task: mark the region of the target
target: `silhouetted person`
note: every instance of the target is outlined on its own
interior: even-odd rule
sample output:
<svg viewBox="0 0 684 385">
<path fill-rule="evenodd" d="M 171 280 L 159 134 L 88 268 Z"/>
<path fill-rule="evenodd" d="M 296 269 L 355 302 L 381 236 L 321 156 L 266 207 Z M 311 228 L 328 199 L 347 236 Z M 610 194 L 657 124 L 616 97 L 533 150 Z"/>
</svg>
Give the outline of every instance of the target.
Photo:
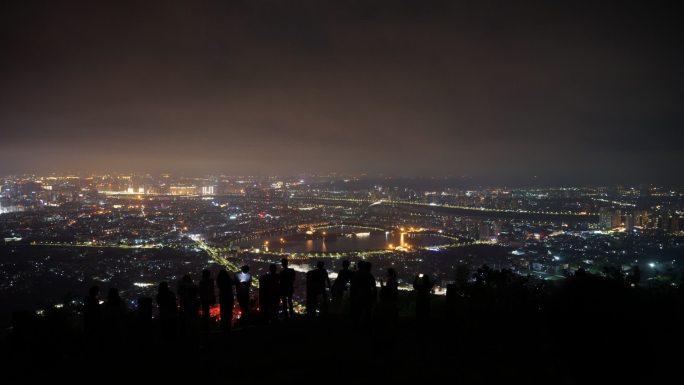
<svg viewBox="0 0 684 385">
<path fill-rule="evenodd" d="M 574 274 L 574 277 L 580 279 L 585 278 L 589 275 L 588 274 L 584 268 L 578 268 Z"/>
<path fill-rule="evenodd" d="M 434 284 L 427 274 L 417 274 L 414 280 L 413 286 L 416 293 L 416 319 L 420 322 L 424 322 L 428 320 L 430 315 L 430 298 L 433 285 Z"/>
<path fill-rule="evenodd" d="M 126 318 L 128 310 L 124 302 L 119 295 L 119 291 L 115 288 L 111 288 L 108 292 L 108 296 L 103 308 L 104 330 L 106 339 L 111 343 L 116 344 L 120 343 L 124 333 Z"/>
<path fill-rule="evenodd" d="M 387 271 L 387 275 L 386 282 L 380 281 L 381 287 L 379 296 L 380 300 L 381 315 L 382 321 L 389 324 L 393 324 L 397 318 L 398 283 L 396 271 L 392 268 L 388 268 Z"/>
<path fill-rule="evenodd" d="M 158 305 L 160 326 L 163 339 L 171 339 L 175 336 L 177 324 L 177 316 L 178 310 L 176 296 L 170 289 L 167 282 L 160 282 L 156 299 Z"/>
<path fill-rule="evenodd" d="M 285 318 L 292 318 L 294 315 L 293 298 L 292 298 L 294 290 L 295 273 L 294 269 L 288 267 L 288 258 L 282 258 L 281 260 L 282 270 L 279 275 L 279 292 L 281 299 L 283 311 L 285 315 Z"/>
<path fill-rule="evenodd" d="M 194 283 L 190 275 L 184 275 L 182 278 L 177 292 L 180 306 L 180 319 L 181 329 L 185 335 L 190 335 L 194 334 L 200 306 L 199 297 L 199 289 Z"/>
<path fill-rule="evenodd" d="M 336 313 L 341 313 L 344 305 L 343 301 L 345 292 L 348 292 L 348 287 L 351 281 L 352 276 L 352 272 L 349 268 L 350 264 L 350 260 L 343 260 L 343 268 L 339 271 L 338 275 L 333 284 L 331 288 L 331 296 L 332 302 L 331 306 Z"/>
<path fill-rule="evenodd" d="M 216 301 L 215 294 L 215 287 L 214 280 L 211 276 L 211 272 L 207 269 L 202 270 L 202 278 L 199 284 L 199 291 L 202 315 L 203 323 L 203 327 L 208 328 L 210 319 L 210 307 L 215 305 Z"/>
<path fill-rule="evenodd" d="M 396 270 L 392 268 L 387 268 L 387 280 L 383 287 L 384 289 L 384 296 L 387 300 L 396 302 L 398 298 L 398 283 Z"/>
<path fill-rule="evenodd" d="M 240 272 L 235 275 L 236 292 L 239 306 L 242 314 L 242 318 L 246 320 L 249 319 L 250 311 L 249 307 L 250 297 L 250 293 L 252 282 L 252 276 L 249 272 L 249 266 L 243 265 Z"/>
<path fill-rule="evenodd" d="M 101 289 L 97 286 L 92 286 L 89 290 L 89 294 L 84 299 L 84 314 L 83 318 L 84 322 L 84 331 L 87 338 L 91 340 L 96 338 L 96 336 L 100 333 L 102 324 L 102 308 L 100 304 L 99 293 Z"/>
<path fill-rule="evenodd" d="M 327 315 L 328 305 L 328 298 L 326 288 L 330 288 L 331 286 L 327 271 L 325 270 L 323 261 L 318 261 L 316 269 L 307 272 L 306 277 L 306 288 L 307 300 L 306 304 L 307 308 L 307 316 L 311 318 L 315 317 L 317 309 L 319 311 L 321 316 Z"/>
<path fill-rule="evenodd" d="M 456 269 L 453 283 L 447 284 L 446 297 L 448 317 L 451 318 L 456 317 L 459 312 L 457 311 L 457 307 L 466 303 L 464 299 L 469 289 L 469 282 L 471 274 L 470 267 L 464 264 L 459 264 Z"/>
<path fill-rule="evenodd" d="M 221 327 L 224 331 L 229 330 L 232 325 L 233 310 L 234 304 L 234 293 L 233 289 L 234 283 L 227 271 L 223 269 L 218 273 L 216 281 L 219 291 L 219 299 L 221 323 Z"/>
<path fill-rule="evenodd" d="M 152 306 L 153 300 L 149 297 L 139 297 L 137 301 L 138 306 L 137 310 L 138 316 L 138 321 L 141 326 L 149 327 L 152 319 Z"/>
<path fill-rule="evenodd" d="M 276 264 L 270 264 L 268 272 L 260 277 L 259 300 L 260 308 L 266 322 L 271 322 L 277 320 L 279 295 L 279 277 Z"/>
<path fill-rule="evenodd" d="M 363 324 L 369 324 L 371 319 L 373 306 L 375 305 L 377 294 L 376 282 L 374 277 L 371 272 L 372 266 L 370 262 L 363 261 L 359 261 L 357 265 L 358 271 L 353 274 L 350 288 L 351 296 L 352 319 Z"/>
<path fill-rule="evenodd" d="M 638 286 L 640 282 L 641 278 L 641 271 L 638 265 L 636 265 L 632 267 L 632 271 L 631 272 L 628 276 L 627 278 L 627 282 L 632 286 Z"/>
</svg>

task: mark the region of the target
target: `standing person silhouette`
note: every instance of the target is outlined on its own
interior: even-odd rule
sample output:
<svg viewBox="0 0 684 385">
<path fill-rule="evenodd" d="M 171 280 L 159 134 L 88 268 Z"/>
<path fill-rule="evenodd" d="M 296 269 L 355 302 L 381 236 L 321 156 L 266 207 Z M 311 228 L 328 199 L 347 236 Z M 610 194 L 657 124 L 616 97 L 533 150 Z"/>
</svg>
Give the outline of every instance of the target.
<svg viewBox="0 0 684 385">
<path fill-rule="evenodd" d="M 416 318 L 419 323 L 427 322 L 430 316 L 430 296 L 434 283 L 427 274 L 419 274 L 415 277 L 413 286 L 416 293 Z"/>
<path fill-rule="evenodd" d="M 397 304 L 398 298 L 398 283 L 396 270 L 392 268 L 388 268 L 386 282 L 380 281 L 381 287 L 379 296 L 380 300 L 381 317 L 383 322 L 389 325 L 394 325 L 396 322 L 398 314 Z"/>
<path fill-rule="evenodd" d="M 373 308 L 376 302 L 377 296 L 377 291 L 375 278 L 372 274 L 372 263 L 364 261 L 358 261 L 358 271 L 354 273 L 351 284 L 352 316 L 353 321 L 368 326 L 371 320 Z"/>
<path fill-rule="evenodd" d="M 128 313 L 128 309 L 124 301 L 120 297 L 118 289 L 114 288 L 110 288 L 108 292 L 107 299 L 104 306 L 103 316 L 104 322 L 105 338 L 111 347 L 119 346 L 122 342 L 124 335 Z"/>
<path fill-rule="evenodd" d="M 276 264 L 270 264 L 268 272 L 260 277 L 259 300 L 260 309 L 264 317 L 264 319 L 267 323 L 277 321 L 279 296 L 279 275 L 277 272 L 277 268 Z"/>
<path fill-rule="evenodd" d="M 92 286 L 89 290 L 89 294 L 84 299 L 84 314 L 83 318 L 84 322 L 84 328 L 85 334 L 89 340 L 94 341 L 101 330 L 102 316 L 102 308 L 100 304 L 99 294 L 100 290 L 99 286 Z"/>
<path fill-rule="evenodd" d="M 159 312 L 160 325 L 163 339 L 170 340 L 175 336 L 177 324 L 177 310 L 178 312 L 176 296 L 170 289 L 167 282 L 161 282 L 158 289 L 157 300 Z"/>
<path fill-rule="evenodd" d="M 226 331 L 230 329 L 232 325 L 233 310 L 234 304 L 234 293 L 233 289 L 234 283 L 227 271 L 223 268 L 217 275 L 216 283 L 219 289 L 219 300 L 220 310 L 221 326 L 222 330 Z"/>
<path fill-rule="evenodd" d="M 180 310 L 181 331 L 183 332 L 185 336 L 191 336 L 195 334 L 198 315 L 200 305 L 198 295 L 199 297 L 199 289 L 194 283 L 190 275 L 184 275 L 182 278 L 177 291 L 179 300 Z"/>
<path fill-rule="evenodd" d="M 316 312 L 319 311 L 322 317 L 327 315 L 328 305 L 328 296 L 325 288 L 330 288 L 331 286 L 327 271 L 324 267 L 324 261 L 318 261 L 316 269 L 309 271 L 306 275 L 306 281 L 307 285 L 306 289 L 307 293 L 307 317 L 312 318 L 316 317 Z"/>
<path fill-rule="evenodd" d="M 353 273 L 349 268 L 350 264 L 350 260 L 344 260 L 342 266 L 344 267 L 339 272 L 331 288 L 331 312 L 340 314 L 343 312 L 344 304 L 344 294 L 348 291 L 348 287 L 351 281 Z"/>
<path fill-rule="evenodd" d="M 85 341 L 89 349 L 97 349 L 101 348 L 103 327 L 103 309 L 99 296 L 100 290 L 99 286 L 92 286 L 89 290 L 88 296 L 84 297 L 83 321 Z"/>
<path fill-rule="evenodd" d="M 209 329 L 210 317 L 210 307 L 215 305 L 216 301 L 215 294 L 215 287 L 214 280 L 211 276 L 211 272 L 207 269 L 202 270 L 202 278 L 199 284 L 199 293 L 201 306 L 203 325 L 205 329 Z"/>
<path fill-rule="evenodd" d="M 239 306 L 241 311 L 241 316 L 244 322 L 248 322 L 250 314 L 249 304 L 250 300 L 250 294 L 252 282 L 252 276 L 249 272 L 249 266 L 245 265 L 241 267 L 241 271 L 235 275 L 236 292 Z"/>
<path fill-rule="evenodd" d="M 294 269 L 288 267 L 288 258 L 282 258 L 281 260 L 282 270 L 279 275 L 279 292 L 283 310 L 286 319 L 294 317 L 293 299 L 292 297 L 294 290 L 295 273 Z"/>
</svg>

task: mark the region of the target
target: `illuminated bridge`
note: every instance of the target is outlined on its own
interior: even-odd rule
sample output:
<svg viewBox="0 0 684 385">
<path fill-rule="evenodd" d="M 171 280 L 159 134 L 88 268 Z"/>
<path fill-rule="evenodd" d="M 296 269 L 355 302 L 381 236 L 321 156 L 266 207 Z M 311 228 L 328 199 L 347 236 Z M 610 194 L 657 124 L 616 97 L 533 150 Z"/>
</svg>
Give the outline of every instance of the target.
<svg viewBox="0 0 684 385">
<path fill-rule="evenodd" d="M 331 205 L 336 204 L 341 206 L 350 205 L 387 206 L 414 212 L 434 212 L 438 213 L 487 219 L 512 219 L 536 221 L 544 221 L 578 223 L 582 222 L 589 223 L 597 223 L 600 217 L 596 214 L 590 213 L 562 212 L 534 211 L 526 210 L 509 210 L 447 205 L 443 205 L 404 201 L 377 200 L 365 199 L 320 197 L 302 196 L 298 197 L 296 196 L 290 198 L 314 204 L 322 204 Z"/>
</svg>

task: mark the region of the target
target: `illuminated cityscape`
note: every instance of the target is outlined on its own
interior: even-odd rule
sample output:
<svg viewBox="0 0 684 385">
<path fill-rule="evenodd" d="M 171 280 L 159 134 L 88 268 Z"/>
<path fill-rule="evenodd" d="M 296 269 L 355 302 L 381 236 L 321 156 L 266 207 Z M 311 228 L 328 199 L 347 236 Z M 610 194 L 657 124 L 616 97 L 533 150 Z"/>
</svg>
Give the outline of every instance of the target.
<svg viewBox="0 0 684 385">
<path fill-rule="evenodd" d="M 678 349 L 684 338 L 684 180 L 680 165 L 684 140 L 682 11 L 676 2 L 555 1 L 280 1 L 214 2 L 196 1 L 36 2 L 30 0 L 0 5 L 0 308 L 0 378 L 11 384 L 38 381 L 90 382 L 175 381 L 186 376 L 197 381 L 303 382 L 440 382 L 460 384 L 661 384 L 677 378 Z"/>
<path fill-rule="evenodd" d="M 29 301 L 21 295 L 44 287 L 37 306 L 48 298 L 53 302 L 62 301 L 67 293 L 81 293 L 93 284 L 115 284 L 133 307 L 139 295 L 153 295 L 158 281 L 176 282 L 183 274 L 223 265 L 232 270 L 248 262 L 259 275 L 283 257 L 289 257 L 295 270 L 305 272 L 324 259 L 333 273 L 344 259 L 371 261 L 379 273 L 390 266 L 398 271 L 400 287 L 410 290 L 416 270 L 428 273 L 436 278 L 435 294 L 444 294 L 458 264 L 476 268 L 484 264 L 545 280 L 561 280 L 581 269 L 601 275 L 606 267 L 617 266 L 627 276 L 636 266 L 643 272 L 645 281 L 664 281 L 675 285 L 680 281 L 681 262 L 677 259 L 684 249 L 684 190 L 655 187 L 469 188 L 450 187 L 447 179 L 443 188 L 403 187 L 421 180 L 389 178 L 314 176 L 292 178 L 211 176 L 196 179 L 164 175 L 14 176 L 4 178 L 0 198 L 5 211 L 0 220 L 0 233 L 4 239 L 1 288 L 4 301 Z M 300 302 L 304 302 L 303 282 L 297 294 Z"/>
</svg>

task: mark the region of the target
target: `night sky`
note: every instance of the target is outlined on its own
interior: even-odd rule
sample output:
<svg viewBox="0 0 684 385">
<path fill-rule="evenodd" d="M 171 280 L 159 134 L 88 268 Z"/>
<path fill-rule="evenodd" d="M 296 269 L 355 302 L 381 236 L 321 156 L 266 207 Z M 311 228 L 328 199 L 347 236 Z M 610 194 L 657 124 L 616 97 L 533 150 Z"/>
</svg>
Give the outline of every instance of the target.
<svg viewBox="0 0 684 385">
<path fill-rule="evenodd" d="M 115 1 L 59 2 L 3 1 L 0 6 L 0 174 L 27 172 L 95 172 L 108 171 L 263 174 L 331 171 L 415 176 L 430 175 L 470 176 L 494 182 L 536 178 L 553 183 L 663 182 L 681 184 L 684 129 L 684 49 L 682 13 L 672 2 L 580 1 L 402 1 L 398 0 L 284 1 L 244 0 L 200 4 L 196 1 Z"/>
</svg>

